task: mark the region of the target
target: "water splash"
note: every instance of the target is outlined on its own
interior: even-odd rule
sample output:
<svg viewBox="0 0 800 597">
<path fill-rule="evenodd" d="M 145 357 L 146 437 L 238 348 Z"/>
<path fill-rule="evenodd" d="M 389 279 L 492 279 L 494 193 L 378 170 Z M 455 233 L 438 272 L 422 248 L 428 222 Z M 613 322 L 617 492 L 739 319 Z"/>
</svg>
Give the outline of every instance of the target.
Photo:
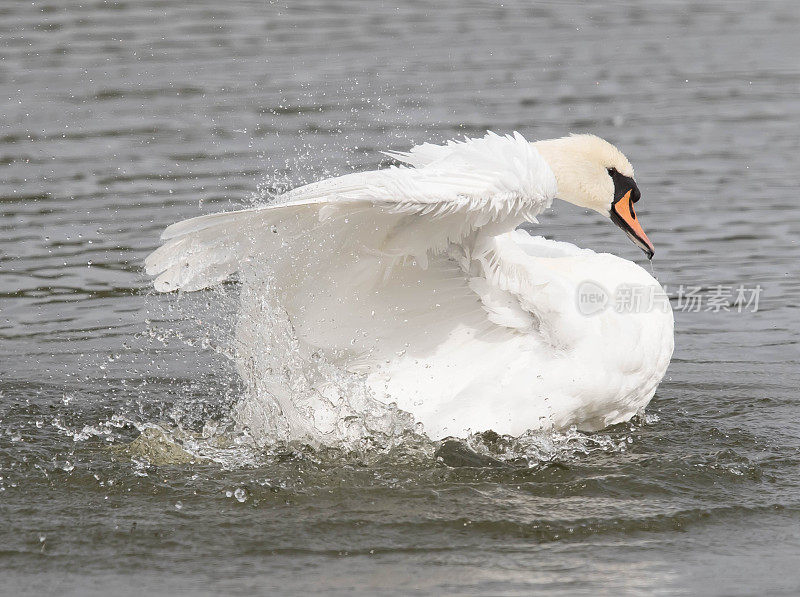
<svg viewBox="0 0 800 597">
<path fill-rule="evenodd" d="M 633 439 L 629 433 L 618 434 L 586 433 L 579 431 L 574 426 L 564 431 L 543 430 L 529 431 L 517 437 L 488 432 L 472 434 L 467 439 L 465 443 L 475 452 L 498 460 L 505 463 L 511 463 L 521 466 L 534 466 L 546 462 L 562 462 L 601 452 L 612 453 L 625 452 Z M 628 429 L 635 425 L 630 423 Z"/>
<path fill-rule="evenodd" d="M 235 349 L 237 368 L 246 388 L 244 398 L 236 405 L 232 416 L 238 425 L 252 436 L 259 446 L 279 442 L 300 441 L 315 445 L 341 445 L 357 448 L 368 442 L 378 442 L 386 446 L 392 446 L 398 437 L 417 430 L 413 416 L 392 405 L 376 400 L 362 377 L 344 370 L 329 361 L 323 353 L 305 344 L 297 338 L 289 316 L 281 305 L 270 279 L 260 271 L 258 276 L 243 279 L 236 332 Z"/>
</svg>

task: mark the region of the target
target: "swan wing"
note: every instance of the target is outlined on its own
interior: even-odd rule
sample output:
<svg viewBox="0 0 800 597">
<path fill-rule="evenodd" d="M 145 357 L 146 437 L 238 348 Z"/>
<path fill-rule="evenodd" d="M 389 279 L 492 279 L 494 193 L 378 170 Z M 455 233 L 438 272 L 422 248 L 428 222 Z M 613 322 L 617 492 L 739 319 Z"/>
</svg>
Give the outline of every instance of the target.
<svg viewBox="0 0 800 597">
<path fill-rule="evenodd" d="M 145 260 L 147 274 L 157 276 L 154 285 L 160 291 L 201 289 L 222 281 L 240 269 L 241 264 L 254 256 L 296 250 L 302 245 L 322 243 L 329 249 L 400 258 L 413 257 L 424 269 L 430 254 L 438 254 L 480 228 L 495 224 L 502 231 L 512 229 L 522 221 L 529 220 L 550 204 L 556 192 L 555 176 L 533 145 L 516 132 L 512 137 L 489 133 L 484 137 L 436 146 L 425 144 L 412 149 L 404 159 L 412 165 L 346 175 L 300 187 L 283 195 L 278 203 L 251 209 L 201 216 L 170 225 L 161 236 L 165 243 Z"/>
</svg>

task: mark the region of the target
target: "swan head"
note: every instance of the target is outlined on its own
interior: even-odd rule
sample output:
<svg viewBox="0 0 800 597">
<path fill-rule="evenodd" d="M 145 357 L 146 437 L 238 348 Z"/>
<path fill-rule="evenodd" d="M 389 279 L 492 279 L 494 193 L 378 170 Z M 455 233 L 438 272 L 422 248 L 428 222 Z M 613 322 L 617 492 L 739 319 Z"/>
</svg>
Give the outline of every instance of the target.
<svg viewBox="0 0 800 597">
<path fill-rule="evenodd" d="M 623 153 L 612 144 L 594 135 L 580 134 L 561 138 L 536 142 L 535 146 L 555 174 L 558 190 L 558 198 L 576 205 L 593 210 L 609 218 L 626 233 L 629 238 L 652 260 L 654 248 L 639 222 L 633 206 L 640 198 L 641 194 L 635 181 L 633 167 Z"/>
</svg>

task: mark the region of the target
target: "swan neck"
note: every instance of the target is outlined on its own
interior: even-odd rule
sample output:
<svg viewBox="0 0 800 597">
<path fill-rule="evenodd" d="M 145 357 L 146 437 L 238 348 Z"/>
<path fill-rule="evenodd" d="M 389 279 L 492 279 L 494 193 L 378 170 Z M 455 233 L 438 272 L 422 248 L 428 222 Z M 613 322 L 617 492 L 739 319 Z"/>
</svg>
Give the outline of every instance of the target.
<svg viewBox="0 0 800 597">
<path fill-rule="evenodd" d="M 569 152 L 562 142 L 562 139 L 552 139 L 533 142 L 534 146 L 553 172 L 557 183 L 558 193 L 558 198 L 574 203 L 570 198 L 563 195 L 564 191 L 568 186 L 565 183 L 570 170 L 569 164 L 571 163 Z"/>
</svg>

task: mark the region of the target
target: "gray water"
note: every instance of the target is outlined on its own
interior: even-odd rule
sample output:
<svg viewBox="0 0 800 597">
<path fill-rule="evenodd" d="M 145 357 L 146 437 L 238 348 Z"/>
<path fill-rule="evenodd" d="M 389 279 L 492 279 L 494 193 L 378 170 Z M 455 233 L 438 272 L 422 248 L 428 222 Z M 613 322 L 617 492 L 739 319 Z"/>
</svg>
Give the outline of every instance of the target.
<svg viewBox="0 0 800 597">
<path fill-rule="evenodd" d="M 0 4 L 0 566 L 0 594 L 118 594 L 382 593 L 525 594 L 544 589 L 557 594 L 796 594 L 800 589 L 800 357 L 798 172 L 800 165 L 800 9 L 794 1 L 621 3 L 371 2 L 163 1 L 7 2 Z M 643 196 L 638 212 L 656 248 L 655 273 L 671 295 L 676 317 L 676 354 L 645 417 L 598 433 L 537 436 L 503 449 L 474 436 L 472 449 L 498 458 L 504 466 L 451 467 L 434 456 L 438 445 L 419 437 L 347 450 L 320 450 L 292 445 L 255 449 L 234 433 L 215 444 L 202 438 L 236 403 L 242 390 L 225 352 L 235 287 L 183 298 L 152 294 L 141 265 L 165 225 L 186 217 L 250 204 L 299 183 L 386 163 L 378 151 L 484 132 L 488 128 L 536 139 L 586 131 L 609 138 L 631 158 Z M 643 262 L 640 253 L 619 230 L 597 216 L 559 205 L 540 219 L 542 234 Z M 762 289 L 757 310 L 687 311 L 677 290 L 695 288 L 706 300 L 717 285 Z"/>
</svg>

